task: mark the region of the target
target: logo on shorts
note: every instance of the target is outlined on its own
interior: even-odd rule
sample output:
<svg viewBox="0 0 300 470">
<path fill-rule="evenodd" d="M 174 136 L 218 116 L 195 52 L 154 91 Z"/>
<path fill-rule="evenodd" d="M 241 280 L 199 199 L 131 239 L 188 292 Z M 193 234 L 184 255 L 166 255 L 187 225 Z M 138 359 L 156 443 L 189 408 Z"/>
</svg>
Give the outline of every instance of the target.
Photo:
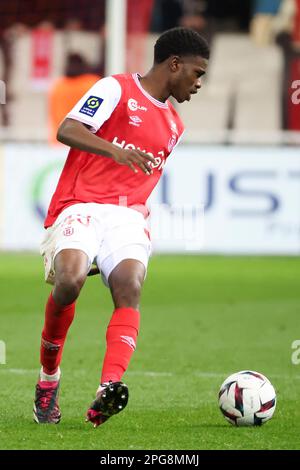
<svg viewBox="0 0 300 470">
<path fill-rule="evenodd" d="M 78 214 L 76 215 L 70 215 L 65 218 L 62 225 L 63 227 L 67 225 L 68 226 L 69 226 L 75 222 L 78 222 L 86 227 L 88 227 L 90 224 L 91 217 L 92 216 L 88 215 L 87 216 Z"/>
<path fill-rule="evenodd" d="M 81 108 L 79 112 L 83 114 L 85 114 L 91 117 L 93 117 L 101 105 L 103 101 L 103 99 L 95 96 L 90 96 L 86 101 Z"/>
<path fill-rule="evenodd" d="M 69 226 L 70 227 L 66 227 L 63 232 L 63 235 L 66 236 L 70 236 L 74 234 L 74 228 Z"/>
</svg>

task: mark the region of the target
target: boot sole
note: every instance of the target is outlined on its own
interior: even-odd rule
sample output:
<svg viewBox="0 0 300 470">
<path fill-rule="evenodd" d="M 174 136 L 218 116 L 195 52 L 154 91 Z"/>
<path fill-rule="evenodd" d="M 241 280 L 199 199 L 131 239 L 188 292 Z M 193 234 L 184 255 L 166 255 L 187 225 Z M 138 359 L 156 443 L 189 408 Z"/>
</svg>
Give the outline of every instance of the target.
<svg viewBox="0 0 300 470">
<path fill-rule="evenodd" d="M 128 388 L 125 384 L 120 382 L 116 382 L 109 385 L 93 403 L 92 408 L 93 410 L 101 412 L 105 416 L 111 416 L 118 413 L 123 410 L 126 406 L 128 402 L 129 395 Z"/>
</svg>

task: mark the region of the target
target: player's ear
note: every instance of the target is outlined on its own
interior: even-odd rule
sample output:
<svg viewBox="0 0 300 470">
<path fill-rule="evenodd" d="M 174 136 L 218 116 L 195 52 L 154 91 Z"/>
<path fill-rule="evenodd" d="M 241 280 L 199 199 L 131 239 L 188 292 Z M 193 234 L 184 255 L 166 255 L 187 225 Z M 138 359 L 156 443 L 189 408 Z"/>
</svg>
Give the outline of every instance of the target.
<svg viewBox="0 0 300 470">
<path fill-rule="evenodd" d="M 178 56 L 172 55 L 174 56 L 170 56 L 168 60 L 169 60 L 169 66 L 171 71 L 173 72 L 177 72 L 179 69 L 180 60 L 179 56 Z"/>
</svg>

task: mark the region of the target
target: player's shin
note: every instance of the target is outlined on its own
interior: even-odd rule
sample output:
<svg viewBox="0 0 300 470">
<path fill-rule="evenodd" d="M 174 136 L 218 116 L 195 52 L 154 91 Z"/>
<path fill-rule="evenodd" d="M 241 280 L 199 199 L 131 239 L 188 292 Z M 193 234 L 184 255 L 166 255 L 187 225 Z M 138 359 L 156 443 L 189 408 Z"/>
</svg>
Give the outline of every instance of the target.
<svg viewBox="0 0 300 470">
<path fill-rule="evenodd" d="M 123 308 L 118 308 L 114 311 L 107 329 L 106 337 L 107 345 L 103 366 L 101 378 L 101 383 L 105 383 L 109 381 L 116 382 L 120 381 L 129 364 L 132 355 L 136 347 L 136 342 L 139 330 L 140 316 L 140 312 L 130 307 L 121 307 Z"/>
<path fill-rule="evenodd" d="M 47 302 L 46 306 L 44 327 L 42 333 L 40 356 L 40 360 L 45 374 L 50 375 L 55 374 L 60 364 L 64 345 L 68 330 L 73 320 L 75 312 L 75 302 L 66 306 L 62 306 L 56 303 L 53 298 L 51 293 Z"/>
</svg>

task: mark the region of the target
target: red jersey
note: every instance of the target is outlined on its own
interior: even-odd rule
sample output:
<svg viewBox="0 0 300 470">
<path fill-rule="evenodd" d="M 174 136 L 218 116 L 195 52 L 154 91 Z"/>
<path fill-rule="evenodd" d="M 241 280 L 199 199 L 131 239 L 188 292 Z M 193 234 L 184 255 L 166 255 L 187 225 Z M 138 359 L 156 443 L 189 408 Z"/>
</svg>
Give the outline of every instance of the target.
<svg viewBox="0 0 300 470">
<path fill-rule="evenodd" d="M 184 130 L 183 125 L 176 111 L 168 100 L 164 103 L 155 99 L 142 88 L 137 74 L 124 74 L 108 77 L 98 81 L 83 97 L 66 117 L 78 120 L 89 126 L 92 132 L 115 145 L 125 149 L 138 149 L 152 155 L 156 159 L 156 164 L 148 163 L 154 169 L 152 175 L 147 175 L 138 167 L 138 173 L 134 173 L 128 166 L 118 164 L 111 158 L 71 148 L 50 204 L 44 227 L 50 227 L 62 211 L 72 204 L 93 202 L 103 204 L 125 205 L 147 214 L 146 202 L 161 176 L 166 160 L 179 140 Z"/>
</svg>

